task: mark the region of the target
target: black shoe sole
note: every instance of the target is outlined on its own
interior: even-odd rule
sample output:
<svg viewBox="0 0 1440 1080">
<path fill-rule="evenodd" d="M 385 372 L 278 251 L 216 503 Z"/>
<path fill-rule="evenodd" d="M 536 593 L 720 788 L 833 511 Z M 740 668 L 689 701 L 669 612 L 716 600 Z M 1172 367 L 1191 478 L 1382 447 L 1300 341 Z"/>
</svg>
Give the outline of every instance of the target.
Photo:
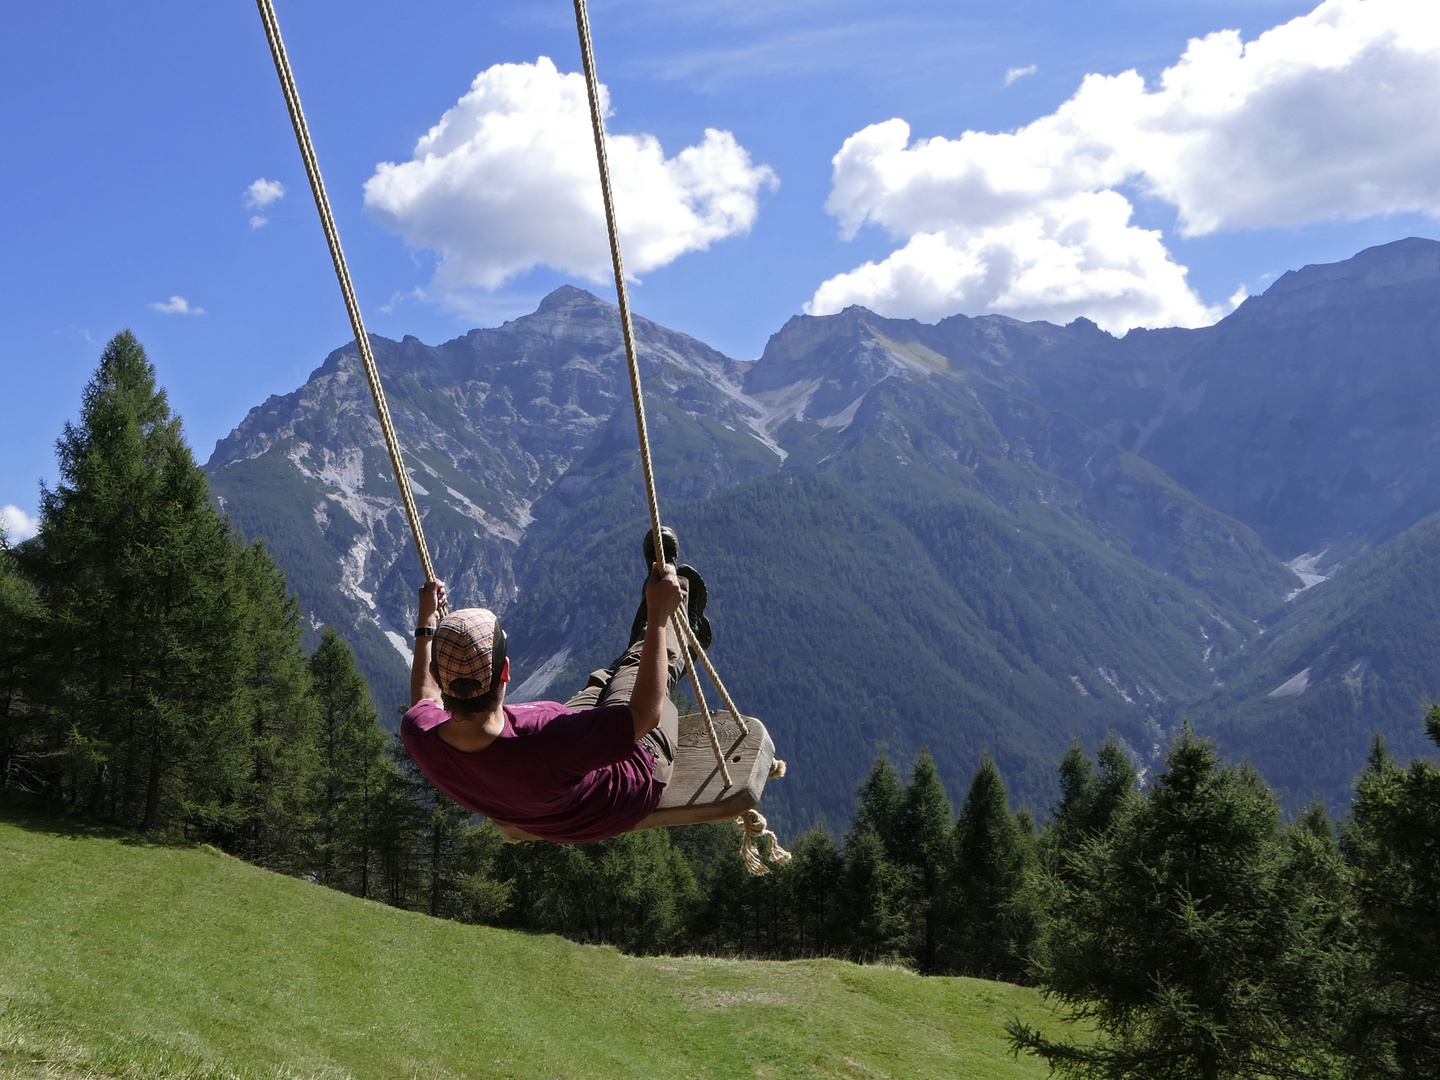
<svg viewBox="0 0 1440 1080">
<path fill-rule="evenodd" d="M 674 530 L 662 525 L 661 530 L 665 560 L 666 564 L 675 564 L 678 560 L 678 537 Z M 656 561 L 656 553 L 653 534 L 653 530 L 647 530 L 643 543 L 643 549 L 647 571 Z"/>
<path fill-rule="evenodd" d="M 687 599 L 686 612 L 687 620 L 700 646 L 708 652 L 713 638 L 713 631 L 709 620 L 703 614 L 708 601 L 708 590 L 703 578 L 693 566 L 682 565 L 677 568 L 677 574 L 687 581 Z M 644 638 L 648 617 L 648 611 L 642 588 L 642 597 L 633 620 L 627 647 Z"/>
</svg>

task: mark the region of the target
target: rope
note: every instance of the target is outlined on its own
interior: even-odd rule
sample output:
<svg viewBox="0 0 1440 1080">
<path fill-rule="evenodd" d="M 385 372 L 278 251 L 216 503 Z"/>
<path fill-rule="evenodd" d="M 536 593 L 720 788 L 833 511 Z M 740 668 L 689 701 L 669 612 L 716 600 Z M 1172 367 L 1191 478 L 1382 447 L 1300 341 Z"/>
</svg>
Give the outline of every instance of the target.
<svg viewBox="0 0 1440 1080">
<path fill-rule="evenodd" d="M 635 410 L 641 458 L 653 535 L 660 551 L 661 522 L 641 387 L 640 374 L 609 169 L 604 124 L 601 107 L 586 0 L 573 0 L 595 144 L 623 337 Z"/>
<path fill-rule="evenodd" d="M 623 338 L 635 412 L 641 460 L 653 536 L 660 551 L 661 520 L 635 340 L 609 168 L 604 124 L 586 0 L 573 0 L 595 145 Z M 744 733 L 748 735 L 748 727 L 714 674 L 713 667 L 691 632 L 687 618 L 675 619 L 687 648 L 686 664 L 706 725 L 713 752 L 726 787 L 732 786 L 710 711 L 705 702 L 697 672 L 690 658 L 690 647 L 698 655 Z"/>
<path fill-rule="evenodd" d="M 694 666 L 692 655 L 686 643 L 693 640 L 693 635 L 689 635 L 688 621 L 683 615 L 671 618 L 671 626 L 676 627 L 684 627 L 686 633 L 682 635 L 682 643 L 681 647 L 685 660 L 686 669 L 696 694 L 697 703 L 705 722 L 712 751 L 725 789 L 733 787 L 724 752 L 720 746 L 712 714 L 706 699 Z"/>
<path fill-rule="evenodd" d="M 791 861 L 793 855 L 781 846 L 774 832 L 770 830 L 764 817 L 756 810 L 752 808 L 735 819 L 737 827 L 743 832 L 742 856 L 748 871 L 755 876 L 767 874 L 769 869 L 760 858 L 756 845 L 759 840 L 767 836 L 770 840 L 769 857 L 774 865 L 781 866 Z M 783 762 L 780 767 L 783 773 Z"/>
<path fill-rule="evenodd" d="M 682 638 L 688 646 L 694 649 L 706 671 L 710 676 L 727 708 L 739 727 L 743 735 L 748 736 L 750 732 L 748 724 L 743 716 L 738 710 L 710 660 L 696 638 L 692 629 L 688 624 L 688 620 L 681 619 L 676 622 L 683 625 Z M 692 683 L 696 682 L 693 667 L 691 671 Z M 697 685 L 697 700 L 700 699 Z"/>
<path fill-rule="evenodd" d="M 278 24 L 271 0 L 256 0 L 272 55 L 353 331 L 410 528 L 427 582 L 435 580 L 435 573 L 369 338 L 363 320 Z M 573 0 L 585 76 L 625 348 L 652 531 L 658 542 L 661 535 L 661 521 L 634 333 L 615 211 L 586 0 Z M 750 730 L 684 616 L 675 620 L 685 645 L 686 664 L 706 725 L 713 752 L 726 788 L 732 786 L 713 720 L 692 658 L 697 656 L 744 735 Z M 755 851 L 755 841 L 769 835 L 771 858 L 778 866 L 791 858 L 754 808 L 735 820 L 745 834 L 744 859 L 753 874 L 768 872 Z M 784 763 L 778 760 L 771 768 L 771 777 L 784 775 Z"/>
<path fill-rule="evenodd" d="M 426 581 L 433 581 L 436 577 L 409 479 L 353 284 L 343 252 L 335 223 L 271 0 L 256 0 L 316 206 L 323 226 L 332 261 L 344 300 L 379 422 Z"/>
</svg>

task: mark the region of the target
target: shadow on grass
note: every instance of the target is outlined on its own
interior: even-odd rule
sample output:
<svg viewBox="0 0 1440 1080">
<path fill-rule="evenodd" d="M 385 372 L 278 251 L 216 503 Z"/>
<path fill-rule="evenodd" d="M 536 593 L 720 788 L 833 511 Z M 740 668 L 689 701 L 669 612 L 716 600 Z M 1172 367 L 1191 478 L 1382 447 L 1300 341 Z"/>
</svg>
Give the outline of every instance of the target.
<svg viewBox="0 0 1440 1080">
<path fill-rule="evenodd" d="M 151 847 L 196 847 L 195 842 L 149 834 L 111 822 L 92 819 L 79 815 L 50 813 L 0 792 L 0 822 L 32 832 L 72 839 L 111 839 L 130 846 Z"/>
</svg>

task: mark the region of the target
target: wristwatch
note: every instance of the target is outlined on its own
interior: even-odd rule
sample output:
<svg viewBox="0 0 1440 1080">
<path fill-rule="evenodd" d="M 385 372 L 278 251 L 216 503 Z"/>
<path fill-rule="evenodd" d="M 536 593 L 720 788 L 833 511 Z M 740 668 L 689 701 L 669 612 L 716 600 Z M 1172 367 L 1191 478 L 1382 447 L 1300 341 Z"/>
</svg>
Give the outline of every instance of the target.
<svg viewBox="0 0 1440 1080">
<path fill-rule="evenodd" d="M 437 627 L 431 626 L 418 626 L 415 631 L 416 638 L 425 637 L 434 637 L 437 632 Z"/>
</svg>

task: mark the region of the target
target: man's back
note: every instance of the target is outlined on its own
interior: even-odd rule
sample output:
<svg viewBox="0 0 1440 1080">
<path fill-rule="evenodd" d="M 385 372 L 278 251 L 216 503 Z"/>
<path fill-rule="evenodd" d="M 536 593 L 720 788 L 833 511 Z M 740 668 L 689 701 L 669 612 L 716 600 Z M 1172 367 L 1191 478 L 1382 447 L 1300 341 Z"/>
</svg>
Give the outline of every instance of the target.
<svg viewBox="0 0 1440 1080">
<path fill-rule="evenodd" d="M 485 748 L 468 753 L 451 747 L 440 737 L 439 729 L 451 716 L 434 701 L 420 701 L 403 717 L 400 734 L 411 757 L 435 785 L 460 804 L 495 820 L 508 823 L 548 840 L 579 843 L 600 840 L 630 830 L 658 805 L 665 786 L 653 777 L 654 757 L 648 748 L 635 740 L 631 707 L 623 704 L 571 712 L 558 702 L 535 702 L 504 706 L 505 725 L 500 735 Z"/>
</svg>

